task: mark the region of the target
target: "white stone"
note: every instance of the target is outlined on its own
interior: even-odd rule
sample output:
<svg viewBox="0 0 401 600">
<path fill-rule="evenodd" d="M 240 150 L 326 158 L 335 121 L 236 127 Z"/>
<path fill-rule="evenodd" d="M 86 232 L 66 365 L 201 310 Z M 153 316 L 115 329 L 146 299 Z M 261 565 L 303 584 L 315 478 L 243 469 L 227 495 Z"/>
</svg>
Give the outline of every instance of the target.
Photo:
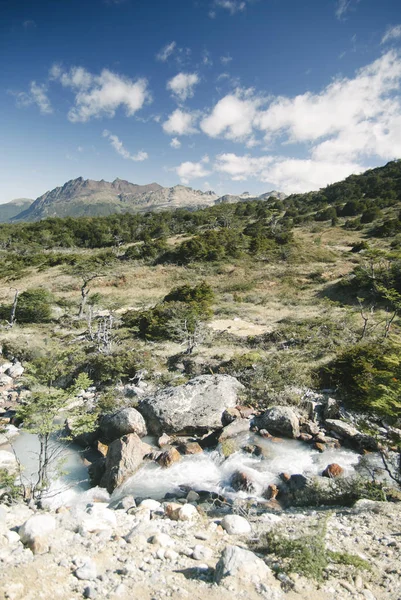
<svg viewBox="0 0 401 600">
<path fill-rule="evenodd" d="M 79 517 L 79 533 L 82 535 L 89 533 L 112 530 L 117 526 L 116 512 L 99 503 L 88 508 L 86 512 Z"/>
<path fill-rule="evenodd" d="M 13 378 L 16 378 L 21 376 L 25 370 L 21 363 L 17 362 L 6 370 L 6 374 Z"/>
<path fill-rule="evenodd" d="M 170 548 L 167 548 L 164 553 L 164 557 L 166 560 L 175 561 L 179 556 L 179 554 L 174 550 Z"/>
<path fill-rule="evenodd" d="M 188 521 L 193 520 L 199 516 L 199 514 L 196 508 L 196 507 L 191 504 L 185 504 L 179 509 L 178 514 L 178 520 L 183 521 Z"/>
<path fill-rule="evenodd" d="M 141 509 L 148 509 L 152 511 L 164 511 L 163 507 L 161 503 L 155 500 L 151 499 L 144 499 L 139 505 Z"/>
<path fill-rule="evenodd" d="M 19 529 L 19 536 L 23 544 L 30 548 L 35 554 L 41 554 L 47 552 L 49 548 L 48 545 L 48 535 L 55 531 L 56 527 L 56 521 L 53 516 L 45 514 L 38 514 L 29 518 Z"/>
<path fill-rule="evenodd" d="M 167 547 L 172 546 L 176 543 L 175 542 L 170 536 L 164 533 L 158 533 L 151 537 L 150 542 L 151 543 L 155 545 L 158 545 L 162 547 Z"/>
<path fill-rule="evenodd" d="M 74 573 L 77 578 L 81 580 L 95 580 L 97 577 L 97 569 L 96 564 L 91 558 L 86 558 L 81 566 L 77 568 Z"/>
<path fill-rule="evenodd" d="M 213 555 L 213 551 L 212 549 L 199 544 L 194 547 L 193 551 L 192 556 L 193 559 L 199 561 L 203 561 L 211 559 Z"/>
<path fill-rule="evenodd" d="M 20 542 L 20 538 L 19 534 L 16 531 L 10 530 L 6 533 L 6 536 L 10 544 L 15 544 L 19 542 Z"/>
<path fill-rule="evenodd" d="M 247 534 L 251 532 L 251 527 L 249 523 L 245 518 L 238 515 L 227 515 L 222 519 L 221 524 L 222 528 L 230 535 L 236 535 Z"/>
</svg>

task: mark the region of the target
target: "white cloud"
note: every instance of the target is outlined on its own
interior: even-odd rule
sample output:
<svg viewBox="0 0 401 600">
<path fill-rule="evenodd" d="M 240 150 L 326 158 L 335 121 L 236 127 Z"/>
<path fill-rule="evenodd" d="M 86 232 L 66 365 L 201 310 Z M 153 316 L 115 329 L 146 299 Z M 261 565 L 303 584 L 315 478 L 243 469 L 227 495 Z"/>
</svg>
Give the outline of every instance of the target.
<svg viewBox="0 0 401 600">
<path fill-rule="evenodd" d="M 175 137 L 171 139 L 170 146 L 175 149 L 179 149 L 181 147 L 181 143 L 179 139 Z"/>
<path fill-rule="evenodd" d="M 117 153 L 125 159 L 131 160 L 137 162 L 141 162 L 148 159 L 148 155 L 145 151 L 141 150 L 135 155 L 130 154 L 128 150 L 124 147 L 122 142 L 118 137 L 107 130 L 104 130 L 102 136 L 109 139 L 110 143 Z"/>
<path fill-rule="evenodd" d="M 279 158 L 273 162 L 268 168 L 261 173 L 260 180 L 271 183 L 277 189 L 286 193 L 305 192 L 312 190 L 317 190 L 329 184 L 343 179 L 353 173 L 363 172 L 366 168 L 355 162 L 320 161 L 308 159 Z"/>
<path fill-rule="evenodd" d="M 228 54 L 225 55 L 220 57 L 220 60 L 223 65 L 226 65 L 232 61 L 232 57 Z"/>
<path fill-rule="evenodd" d="M 275 159 L 271 156 L 264 156 L 256 158 L 250 157 L 249 155 L 239 156 L 233 153 L 225 153 L 217 156 L 214 168 L 218 171 L 230 175 L 231 179 L 237 181 L 242 181 L 247 179 L 250 177 L 259 177 L 270 163 Z"/>
<path fill-rule="evenodd" d="M 194 127 L 197 117 L 197 113 L 186 112 L 180 109 L 176 109 L 168 118 L 163 124 L 163 129 L 165 133 L 173 135 L 187 135 L 197 133 L 197 129 Z"/>
<path fill-rule="evenodd" d="M 205 49 L 202 53 L 202 64 L 206 66 L 211 66 L 213 65 L 213 61 L 211 57 L 211 55 L 209 51 Z"/>
<path fill-rule="evenodd" d="M 391 159 L 401 154 L 401 139 L 399 127 L 401 116 L 401 104 L 398 94 L 401 81 L 401 58 L 396 52 L 390 51 L 369 65 L 359 70 L 354 79 L 337 78 L 319 94 L 306 93 L 293 98 L 277 97 L 266 110 L 260 111 L 253 124 L 263 131 L 268 141 L 286 136 L 288 141 L 293 143 L 312 142 L 318 144 L 311 148 L 313 157 L 331 161 L 335 159 L 349 160 L 361 155 L 371 156 L 376 155 L 386 159 Z"/>
<path fill-rule="evenodd" d="M 183 102 L 194 95 L 194 86 L 198 84 L 200 80 L 196 73 L 185 73 L 181 72 L 167 82 L 166 88 L 171 91 L 173 96 L 178 100 Z"/>
<path fill-rule="evenodd" d="M 208 176 L 212 172 L 206 169 L 204 165 L 209 162 L 209 157 L 205 156 L 201 161 L 195 163 L 189 161 L 181 163 L 179 166 L 173 169 L 178 175 L 180 178 L 181 182 L 187 185 L 191 180 Z"/>
<path fill-rule="evenodd" d="M 28 29 L 35 29 L 37 26 L 35 21 L 30 19 L 23 21 L 22 26 L 23 24 L 23 28 L 27 30 Z"/>
<path fill-rule="evenodd" d="M 126 77 L 118 75 L 105 68 L 98 76 L 90 73 L 82 67 L 74 67 L 65 72 L 59 65 L 54 65 L 50 71 L 50 78 L 61 81 L 62 86 L 70 88 L 75 92 L 75 106 L 68 112 L 68 117 L 71 122 L 86 122 L 92 118 L 109 117 L 114 117 L 116 110 L 120 107 L 125 107 L 127 117 L 131 116 L 143 107 L 145 103 L 151 100 L 146 78 L 133 81 Z"/>
<path fill-rule="evenodd" d="M 175 50 L 177 45 L 175 41 L 173 41 L 165 46 L 157 53 L 156 58 L 157 60 L 162 62 L 166 62 L 170 56 L 174 53 Z"/>
<path fill-rule="evenodd" d="M 381 44 L 384 44 L 390 41 L 395 40 L 401 38 L 401 23 L 400 25 L 392 26 L 388 27 L 381 41 Z"/>
<path fill-rule="evenodd" d="M 253 124 L 257 115 L 257 111 L 262 101 L 256 97 L 251 97 L 247 94 L 238 91 L 234 94 L 230 94 L 221 99 L 215 106 L 210 114 L 202 120 L 200 125 L 203 132 L 209 136 L 214 138 L 222 136 L 227 139 L 240 141 L 252 135 L 253 128 Z"/>
<path fill-rule="evenodd" d="M 337 5 L 335 13 L 336 17 L 340 20 L 344 18 L 347 12 L 353 8 L 353 5 L 359 2 L 359 0 L 337 0 Z"/>
<path fill-rule="evenodd" d="M 336 161 L 324 161 L 308 159 L 296 159 L 270 155 L 255 157 L 247 155 L 239 156 L 233 153 L 217 155 L 213 170 L 229 175 L 233 181 L 244 181 L 250 178 L 254 178 L 267 183 L 286 193 L 301 192 L 319 189 L 327 184 L 343 179 L 352 173 L 361 172 L 365 168 L 352 161 L 344 161 L 340 163 Z"/>
<path fill-rule="evenodd" d="M 17 106 L 22 107 L 27 107 L 31 105 L 37 105 L 42 115 L 44 115 L 53 113 L 53 109 L 50 101 L 47 95 L 47 86 L 44 84 L 37 84 L 34 80 L 30 84 L 29 92 L 22 92 L 16 93 L 10 92 L 17 97 L 16 98 Z"/>
<path fill-rule="evenodd" d="M 245 10 L 246 5 L 246 1 L 240 0 L 215 0 L 214 4 L 215 6 L 226 10 L 232 15 L 238 12 Z"/>
</svg>

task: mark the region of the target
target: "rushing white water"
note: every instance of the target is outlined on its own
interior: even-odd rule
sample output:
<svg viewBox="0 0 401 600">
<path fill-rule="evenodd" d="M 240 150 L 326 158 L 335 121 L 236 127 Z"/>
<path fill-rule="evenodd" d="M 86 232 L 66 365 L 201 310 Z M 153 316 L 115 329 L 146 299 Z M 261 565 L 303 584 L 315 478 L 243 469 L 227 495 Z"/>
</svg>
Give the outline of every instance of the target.
<svg viewBox="0 0 401 600">
<path fill-rule="evenodd" d="M 263 448 L 263 457 L 256 457 L 242 450 L 237 451 L 226 459 L 218 449 L 184 457 L 169 468 L 162 468 L 154 462 L 145 463 L 139 471 L 112 494 L 112 499 L 117 499 L 129 494 L 139 497 L 161 499 L 168 493 L 178 493 L 182 486 L 200 491 L 206 491 L 218 493 L 232 499 L 251 497 L 260 498 L 269 484 L 279 483 L 279 473 L 300 474 L 309 476 L 320 475 L 328 464 L 337 463 L 343 468 L 345 477 L 356 474 L 361 456 L 355 452 L 344 448 L 328 450 L 322 453 L 311 448 L 308 444 L 294 440 L 273 441 L 253 434 L 244 434 L 237 437 L 238 447 L 248 444 L 256 444 Z M 57 474 L 44 499 L 44 504 L 53 508 L 63 505 L 74 505 L 97 500 L 105 502 L 110 498 L 105 489 L 95 488 L 89 489 L 87 469 L 82 460 L 82 449 L 72 444 L 62 444 L 58 442 L 62 460 L 62 475 Z M 13 448 L 23 467 L 23 480 L 34 482 L 37 476 L 39 444 L 37 436 L 23 431 L 13 442 Z M 253 488 L 252 492 L 236 491 L 229 485 L 233 474 L 239 471 L 245 474 L 252 483 Z"/>
<path fill-rule="evenodd" d="M 218 493 L 230 498 L 251 496 L 260 497 L 268 485 L 279 482 L 279 474 L 283 472 L 291 474 L 320 475 L 328 464 L 335 462 L 343 467 L 345 476 L 353 474 L 361 456 L 354 452 L 343 448 L 330 450 L 320 453 L 304 443 L 293 440 L 284 440 L 276 442 L 251 435 L 244 435 L 243 442 L 256 443 L 264 448 L 264 457 L 255 457 L 243 451 L 236 452 L 226 459 L 216 450 L 184 457 L 166 470 L 153 463 L 147 464 L 113 493 L 112 498 L 118 498 L 128 494 L 136 496 L 160 499 L 167 493 L 179 492 L 180 486 L 187 486 L 193 489 Z M 244 473 L 252 481 L 254 489 L 253 493 L 243 492 L 236 492 L 229 486 L 233 474 L 238 471 Z"/>
</svg>

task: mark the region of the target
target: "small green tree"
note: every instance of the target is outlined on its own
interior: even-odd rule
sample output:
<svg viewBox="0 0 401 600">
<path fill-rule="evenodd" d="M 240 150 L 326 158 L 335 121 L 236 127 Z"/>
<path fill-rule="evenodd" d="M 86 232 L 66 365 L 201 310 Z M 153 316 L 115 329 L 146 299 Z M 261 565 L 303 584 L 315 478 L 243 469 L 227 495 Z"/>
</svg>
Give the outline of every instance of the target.
<svg viewBox="0 0 401 600">
<path fill-rule="evenodd" d="M 52 472 L 57 468 L 63 449 L 60 445 L 61 441 L 67 439 L 62 433 L 63 429 L 57 419 L 66 409 L 70 398 L 80 390 L 88 387 L 92 383 L 86 374 L 80 374 L 76 379 L 74 385 L 65 390 L 53 387 L 50 381 L 48 387 L 34 392 L 27 402 L 19 409 L 17 416 L 30 432 L 38 436 L 40 446 L 38 456 L 38 466 L 35 481 L 30 484 L 30 496 L 34 499 L 39 499 L 50 488 Z M 74 418 L 74 431 L 75 435 L 93 430 L 97 419 L 97 413 L 88 413 L 81 408 L 77 408 L 73 412 L 69 411 L 69 416 Z"/>
<path fill-rule="evenodd" d="M 47 290 L 43 288 L 34 288 L 23 292 L 19 295 L 18 302 L 15 313 L 15 321 L 22 323 L 38 323 L 49 322 L 51 319 L 51 310 L 53 299 L 54 301 L 52 294 Z"/>
</svg>

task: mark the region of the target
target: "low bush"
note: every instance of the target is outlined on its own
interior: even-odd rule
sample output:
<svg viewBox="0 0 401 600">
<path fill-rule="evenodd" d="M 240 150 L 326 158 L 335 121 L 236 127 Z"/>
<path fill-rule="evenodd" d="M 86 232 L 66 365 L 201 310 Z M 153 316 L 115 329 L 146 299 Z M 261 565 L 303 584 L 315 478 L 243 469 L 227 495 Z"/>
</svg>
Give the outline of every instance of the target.
<svg viewBox="0 0 401 600">
<path fill-rule="evenodd" d="M 354 409 L 376 413 L 389 417 L 397 418 L 401 416 L 401 344 L 387 340 L 383 340 L 382 343 L 373 342 L 357 344 L 340 353 L 334 360 L 320 370 L 320 380 L 323 387 L 337 388 L 347 406 Z"/>
</svg>

